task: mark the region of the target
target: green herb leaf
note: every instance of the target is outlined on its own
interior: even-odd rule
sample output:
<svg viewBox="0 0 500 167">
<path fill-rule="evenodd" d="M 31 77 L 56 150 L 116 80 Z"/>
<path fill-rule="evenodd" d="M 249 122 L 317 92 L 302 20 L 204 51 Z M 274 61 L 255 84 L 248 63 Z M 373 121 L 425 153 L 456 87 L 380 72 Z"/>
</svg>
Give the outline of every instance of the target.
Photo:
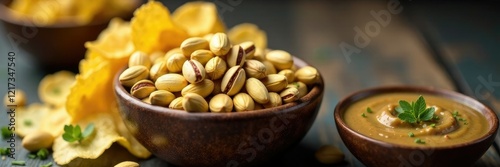
<svg viewBox="0 0 500 167">
<path fill-rule="evenodd" d="M 39 167 L 51 167 L 52 166 L 52 162 L 48 162 L 47 164 L 44 164 Z"/>
<path fill-rule="evenodd" d="M 6 155 L 10 154 L 9 149 L 7 148 L 0 147 L 0 155 Z"/>
<path fill-rule="evenodd" d="M 81 129 L 79 125 L 74 126 L 72 125 L 65 125 L 64 128 L 64 133 L 62 136 L 65 141 L 70 142 L 80 141 L 86 138 L 92 134 L 94 130 L 94 125 L 95 124 L 92 123 L 88 124 L 83 133 L 82 133 Z"/>
<path fill-rule="evenodd" d="M 1 129 L 1 133 L 4 140 L 5 139 L 10 138 L 13 133 L 7 126 L 3 126 Z"/>
<path fill-rule="evenodd" d="M 366 111 L 369 113 L 373 113 L 373 112 L 370 107 L 367 107 Z"/>
<path fill-rule="evenodd" d="M 435 128 L 436 124 L 434 123 L 433 123 L 429 125 L 433 128 Z"/>
<path fill-rule="evenodd" d="M 398 118 L 409 123 L 418 123 L 422 121 L 428 121 L 432 119 L 434 117 L 435 109 L 434 107 L 428 108 L 426 110 L 426 103 L 424 97 L 420 95 L 416 102 L 412 102 L 411 105 L 409 102 L 402 100 L 399 101 L 399 106 L 394 109 L 398 112 Z"/>
<path fill-rule="evenodd" d="M 46 148 L 44 148 L 40 149 L 37 153 L 36 156 L 40 157 L 40 159 L 44 160 L 48 158 L 49 152 Z"/>
<path fill-rule="evenodd" d="M 367 117 L 364 112 L 363 114 L 362 112 L 361 116 L 363 117 Z"/>
<path fill-rule="evenodd" d="M 30 154 L 29 153 L 28 158 L 33 159 L 35 159 L 37 156 L 34 154 Z"/>
<path fill-rule="evenodd" d="M 12 161 L 11 163 L 12 165 L 25 166 L 25 161 Z"/>
<path fill-rule="evenodd" d="M 420 138 L 416 138 L 414 141 L 415 143 L 420 144 L 425 144 L 425 141 L 421 140 Z"/>
<path fill-rule="evenodd" d="M 414 133 L 410 132 L 408 134 L 409 137 L 414 137 L 415 136 Z"/>
</svg>

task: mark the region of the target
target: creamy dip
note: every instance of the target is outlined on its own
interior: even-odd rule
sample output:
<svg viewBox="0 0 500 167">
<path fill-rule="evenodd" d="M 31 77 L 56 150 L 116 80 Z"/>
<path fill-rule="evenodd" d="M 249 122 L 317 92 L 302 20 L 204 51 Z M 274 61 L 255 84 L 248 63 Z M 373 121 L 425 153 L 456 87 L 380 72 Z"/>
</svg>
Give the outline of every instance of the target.
<svg viewBox="0 0 500 167">
<path fill-rule="evenodd" d="M 426 121 L 411 124 L 403 121 L 398 118 L 395 109 L 399 104 L 399 100 L 405 100 L 409 102 L 416 101 L 420 94 L 412 93 L 387 93 L 369 97 L 356 102 L 347 108 L 344 114 L 344 120 L 350 128 L 362 134 L 375 139 L 402 145 L 419 146 L 427 146 L 434 147 L 454 145 L 474 140 L 484 136 L 487 132 L 489 125 L 485 118 L 482 114 L 463 104 L 443 97 L 427 94 L 421 94 L 425 99 L 427 107 L 435 107 L 434 118 L 430 121 Z M 366 111 L 368 107 L 371 111 Z"/>
</svg>

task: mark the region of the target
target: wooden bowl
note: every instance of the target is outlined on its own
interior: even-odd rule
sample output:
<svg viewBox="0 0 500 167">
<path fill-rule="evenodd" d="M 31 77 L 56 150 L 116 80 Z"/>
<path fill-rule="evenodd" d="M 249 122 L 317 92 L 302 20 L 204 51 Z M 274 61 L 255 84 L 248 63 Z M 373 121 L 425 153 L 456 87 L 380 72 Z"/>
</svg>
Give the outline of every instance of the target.
<svg viewBox="0 0 500 167">
<path fill-rule="evenodd" d="M 84 46 L 85 41 L 94 41 L 102 30 L 106 28 L 108 23 L 111 18 L 99 18 L 86 25 L 79 25 L 71 19 L 68 19 L 56 22 L 55 24 L 41 27 L 34 25 L 32 21 L 28 20 L 22 20 L 14 16 L 12 11 L 8 6 L 12 0 L 0 0 L 0 19 L 5 30 L 8 38 L 14 41 L 7 40 L 10 51 L 19 54 L 19 49 L 26 51 L 32 60 L 43 69 L 50 71 L 54 71 L 66 69 L 67 70 L 77 71 L 79 62 L 84 57 L 86 50 Z M 126 19 L 130 19 L 133 14 L 133 10 L 116 17 L 120 17 Z M 137 0 L 137 7 L 141 4 L 143 0 Z"/>
<path fill-rule="evenodd" d="M 430 88 L 416 87 L 404 86 L 406 87 L 383 87 L 363 90 L 348 96 L 338 103 L 335 109 L 334 117 L 338 131 L 343 141 L 352 154 L 367 166 L 472 166 L 487 150 L 492 144 L 496 135 L 498 127 L 498 119 L 494 111 L 476 100 L 461 94 L 450 91 Z M 489 126 L 488 132 L 483 136 L 475 140 L 461 144 L 439 147 L 416 147 L 400 145 L 386 142 L 378 140 L 368 137 L 353 130 L 347 126 L 343 119 L 346 109 L 352 104 L 358 101 L 371 96 L 388 93 L 397 93 L 395 92 L 425 93 L 444 97 L 467 106 L 481 113 L 485 116 Z"/>
<path fill-rule="evenodd" d="M 220 113 L 193 113 L 162 107 L 149 105 L 131 96 L 118 80 L 120 72 L 116 76 L 114 82 L 115 92 L 122 118 L 130 132 L 150 151 L 158 157 L 172 164 L 182 166 L 246 166 L 258 164 L 266 161 L 288 148 L 295 146 L 307 133 L 315 119 L 322 101 L 324 89 L 323 80 L 313 86 L 307 95 L 295 102 L 276 107 L 246 112 Z M 294 57 L 295 64 L 299 67 L 307 66 L 305 62 Z"/>
</svg>

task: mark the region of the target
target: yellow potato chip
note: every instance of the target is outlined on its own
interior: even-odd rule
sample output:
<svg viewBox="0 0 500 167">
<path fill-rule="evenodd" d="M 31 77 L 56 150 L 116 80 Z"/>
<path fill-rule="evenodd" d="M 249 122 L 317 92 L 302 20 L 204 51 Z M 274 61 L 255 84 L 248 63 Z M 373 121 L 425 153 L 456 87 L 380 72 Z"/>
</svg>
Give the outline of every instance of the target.
<svg viewBox="0 0 500 167">
<path fill-rule="evenodd" d="M 214 3 L 198 1 L 190 2 L 186 3 L 175 10 L 172 16 L 173 21 L 178 25 L 182 27 L 187 31 L 190 36 L 196 36 L 201 37 L 207 34 L 212 33 L 221 32 L 225 32 L 225 26 L 221 19 L 219 18 L 216 5 Z"/>
<path fill-rule="evenodd" d="M 253 41 L 257 48 L 266 49 L 267 47 L 267 38 L 266 33 L 262 30 L 259 29 L 259 27 L 253 24 L 249 23 L 244 23 L 237 25 L 230 29 L 227 34 L 232 44 L 237 44 L 248 41 Z"/>
<path fill-rule="evenodd" d="M 114 119 L 115 125 L 119 134 L 127 140 L 118 140 L 119 144 L 126 148 L 127 150 L 135 156 L 141 158 L 147 158 L 152 155 L 151 154 L 142 144 L 140 144 L 126 127 L 118 112 L 117 104 L 114 105 L 117 107 L 112 108 L 113 112 L 110 113 L 114 116 L 112 116 Z"/>
<path fill-rule="evenodd" d="M 94 159 L 98 157 L 116 141 L 121 141 L 126 140 L 125 138 L 120 136 L 117 131 L 112 117 L 110 113 L 104 112 L 96 113 L 78 121 L 79 122 L 73 123 L 79 125 L 84 129 L 88 124 L 93 123 L 95 128 L 93 134 L 88 138 L 83 140 L 79 143 L 70 143 L 64 140 L 62 136 L 58 136 L 55 140 L 52 148 L 54 161 L 59 165 L 63 165 L 67 164 L 72 160 L 76 158 Z"/>
<path fill-rule="evenodd" d="M 80 24 L 87 24 L 91 22 L 94 18 L 100 11 L 105 10 L 104 8 L 107 1 L 103 0 L 93 1 L 91 2 L 83 0 L 74 0 L 73 3 L 74 8 L 73 9 L 74 16 L 76 16 L 76 21 Z"/>
<path fill-rule="evenodd" d="M 49 133 L 53 136 L 59 136 L 63 133 L 63 129 L 64 125 L 69 124 L 71 119 L 68 114 L 65 108 L 66 107 L 59 107 L 59 108 L 48 110 L 42 118 L 41 120 L 41 124 L 40 129 Z"/>
<path fill-rule="evenodd" d="M 50 106 L 38 103 L 33 103 L 26 107 L 19 107 L 16 109 L 15 116 L 16 122 L 16 127 L 14 132 L 18 135 L 22 137 L 26 136 L 28 134 L 32 133 L 37 130 L 41 127 L 43 123 L 43 119 L 51 109 Z"/>
<path fill-rule="evenodd" d="M 61 106 L 65 104 L 69 91 L 75 80 L 75 75 L 71 72 L 65 71 L 61 71 L 50 75 L 45 76 L 41 81 L 38 88 L 38 93 L 41 101 L 47 104 L 55 106 Z"/>
<path fill-rule="evenodd" d="M 182 41 L 188 37 L 187 33 L 182 29 L 174 25 L 170 17 L 170 13 L 168 9 L 159 2 L 153 1 L 149 1 L 134 12 L 134 16 L 131 21 L 132 33 L 132 39 L 136 49 L 147 53 L 151 53 L 155 51 L 164 51 L 168 50 L 172 46 L 179 46 Z"/>
<path fill-rule="evenodd" d="M 97 40 L 95 41 L 85 43 L 85 47 L 90 50 L 100 54 L 91 54 L 87 53 L 87 58 L 91 59 L 99 55 L 103 56 L 103 58 L 112 59 L 127 59 L 135 50 L 134 44 L 132 43 L 131 36 L 131 32 L 130 23 L 126 22 L 119 18 L 113 18 L 110 22 L 108 27 L 100 33 Z"/>
</svg>

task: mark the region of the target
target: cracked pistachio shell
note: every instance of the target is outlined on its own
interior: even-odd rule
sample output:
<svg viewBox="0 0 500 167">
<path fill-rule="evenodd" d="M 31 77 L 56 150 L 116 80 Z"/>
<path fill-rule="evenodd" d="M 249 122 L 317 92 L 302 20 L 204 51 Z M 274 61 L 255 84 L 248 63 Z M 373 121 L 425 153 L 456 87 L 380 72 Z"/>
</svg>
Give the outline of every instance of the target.
<svg viewBox="0 0 500 167">
<path fill-rule="evenodd" d="M 185 61 L 182 67 L 182 73 L 185 79 L 190 83 L 196 83 L 200 82 L 205 79 L 206 73 L 205 69 L 201 63 L 195 60 L 188 60 L 186 61 Z"/>
<path fill-rule="evenodd" d="M 317 82 L 318 81 L 320 76 L 319 75 L 318 71 L 313 67 L 309 66 L 306 66 L 299 69 L 295 72 L 295 77 L 297 80 L 302 82 L 306 84 L 307 85 L 311 85 Z"/>
<path fill-rule="evenodd" d="M 155 64 L 151 67 L 150 71 L 149 76 L 151 80 L 155 81 L 161 76 L 168 73 L 168 69 L 166 65 L 166 62 L 162 62 Z"/>
<path fill-rule="evenodd" d="M 287 52 L 282 50 L 275 50 L 268 52 L 266 55 L 266 60 L 271 62 L 277 70 L 290 69 L 293 65 L 294 64 L 292 56 Z"/>
<path fill-rule="evenodd" d="M 209 42 L 205 39 L 201 37 L 192 37 L 185 40 L 181 43 L 180 48 L 181 49 L 184 56 L 186 56 L 186 58 L 190 57 L 193 52 L 200 49 L 209 49 Z"/>
<path fill-rule="evenodd" d="M 244 70 L 238 66 L 234 66 L 229 69 L 226 73 L 222 79 L 221 84 L 221 88 L 222 92 L 230 96 L 237 94 L 241 89 L 244 85 L 246 80 L 246 75 Z"/>
<path fill-rule="evenodd" d="M 280 95 L 284 103 L 288 103 L 293 102 L 299 99 L 299 90 L 297 88 L 293 87 L 288 87 L 290 88 L 287 88 L 280 93 Z"/>
<path fill-rule="evenodd" d="M 261 80 L 262 82 L 270 92 L 278 92 L 284 89 L 288 84 L 287 78 L 283 75 L 277 74 L 270 74 Z"/>
<path fill-rule="evenodd" d="M 182 97 L 184 97 L 182 101 L 182 107 L 188 112 L 208 112 L 208 104 L 205 99 L 201 96 L 197 94 L 193 93 L 187 93 L 187 94 Z"/>
<path fill-rule="evenodd" d="M 233 101 L 230 96 L 229 96 L 225 94 L 218 94 L 211 98 L 211 99 L 209 103 L 209 108 L 211 112 L 220 113 L 227 112 L 231 112 L 233 109 Z"/>
<path fill-rule="evenodd" d="M 276 74 L 277 72 L 277 71 L 273 64 L 270 62 L 266 60 L 262 61 L 262 62 L 266 67 L 266 72 L 268 75 L 271 74 Z"/>
<path fill-rule="evenodd" d="M 207 62 L 214 57 L 214 54 L 209 50 L 197 50 L 192 53 L 190 58 L 191 60 L 195 60 L 199 62 L 203 65 L 206 65 Z"/>
<path fill-rule="evenodd" d="M 290 87 L 294 87 L 298 89 L 299 91 L 299 98 L 301 98 L 307 94 L 308 92 L 308 90 L 307 85 L 302 82 L 298 81 L 299 82 L 295 82 L 288 84 L 287 88 Z"/>
<path fill-rule="evenodd" d="M 282 101 L 281 97 L 278 93 L 274 92 L 269 92 L 269 102 L 263 105 L 265 108 L 269 108 L 276 107 L 282 105 Z"/>
<path fill-rule="evenodd" d="M 255 78 L 250 78 L 246 80 L 246 84 L 245 85 L 247 93 L 253 98 L 255 102 L 262 104 L 265 104 L 269 102 L 269 94 L 267 89 L 263 83 L 259 80 Z"/>
<path fill-rule="evenodd" d="M 267 70 L 265 65 L 261 62 L 257 60 L 246 60 L 246 61 L 243 67 L 245 70 L 247 76 L 249 77 L 253 77 L 259 79 L 265 78 L 267 75 Z"/>
<path fill-rule="evenodd" d="M 254 102 L 251 96 L 246 93 L 239 93 L 233 97 L 233 101 L 234 109 L 238 112 L 240 112 L 254 110 L 255 103 Z"/>
<path fill-rule="evenodd" d="M 226 61 L 229 67 L 238 66 L 242 66 L 244 63 L 246 59 L 245 53 L 242 47 L 238 45 L 234 45 L 229 52 L 226 57 L 227 60 Z"/>
<path fill-rule="evenodd" d="M 256 49 L 254 42 L 250 41 L 246 41 L 248 42 L 244 42 L 239 44 L 243 49 L 245 53 L 246 57 L 246 59 L 252 59 L 254 56 Z"/>
<path fill-rule="evenodd" d="M 280 70 L 282 71 L 278 72 L 278 74 L 283 75 L 286 77 L 288 82 L 293 82 L 295 79 L 295 72 L 289 69 L 283 69 L 285 70 Z"/>
<path fill-rule="evenodd" d="M 222 77 L 225 73 L 227 69 L 227 65 L 225 61 L 221 58 L 217 56 L 212 58 L 206 63 L 205 68 L 205 70 L 208 77 L 213 80 L 216 80 Z"/>
<path fill-rule="evenodd" d="M 188 83 L 184 77 L 182 75 L 174 73 L 167 73 L 169 74 L 165 74 L 158 78 L 155 83 L 156 88 L 160 90 L 166 90 L 172 92 L 176 92 L 180 91 L 185 87 L 186 87 Z"/>
<path fill-rule="evenodd" d="M 150 104 L 160 106 L 167 106 L 175 99 L 175 95 L 172 93 L 168 91 L 164 90 L 158 90 L 153 92 L 152 92 L 149 97 Z"/>
<path fill-rule="evenodd" d="M 146 53 L 140 51 L 136 51 L 130 56 L 128 64 L 129 67 L 136 66 L 144 66 L 149 69 L 151 66 L 151 61 L 149 57 Z"/>
<path fill-rule="evenodd" d="M 168 107 L 172 109 L 174 109 L 183 110 L 182 101 L 183 101 L 183 97 L 178 97 L 173 100 L 171 102 Z"/>
<path fill-rule="evenodd" d="M 134 85 L 137 82 L 141 80 L 146 79 L 149 75 L 149 69 L 144 66 L 132 66 L 123 71 L 121 75 L 120 73 L 119 79 L 120 83 L 126 87 L 130 87 Z"/>
<path fill-rule="evenodd" d="M 167 67 L 170 72 L 176 72 L 174 73 L 181 72 L 183 64 L 187 60 L 185 56 L 184 58 L 184 55 L 180 53 L 173 53 L 167 60 L 166 58 Z"/>
<path fill-rule="evenodd" d="M 131 95 L 137 98 L 142 99 L 149 96 L 151 92 L 155 91 L 156 89 L 155 85 L 152 81 L 148 80 L 140 80 L 132 86 L 130 91 Z"/>
<path fill-rule="evenodd" d="M 181 94 L 182 92 L 182 96 L 184 96 L 188 93 L 195 93 L 205 98 L 206 97 L 212 93 L 214 88 L 214 82 L 208 79 L 205 79 L 200 82 L 187 85 L 186 87 L 182 89 Z"/>
<path fill-rule="evenodd" d="M 223 33 L 216 33 L 211 37 L 209 45 L 210 51 L 212 51 L 215 55 L 220 56 L 226 55 L 229 51 L 231 49 L 231 45 L 229 39 L 227 35 Z"/>
</svg>

